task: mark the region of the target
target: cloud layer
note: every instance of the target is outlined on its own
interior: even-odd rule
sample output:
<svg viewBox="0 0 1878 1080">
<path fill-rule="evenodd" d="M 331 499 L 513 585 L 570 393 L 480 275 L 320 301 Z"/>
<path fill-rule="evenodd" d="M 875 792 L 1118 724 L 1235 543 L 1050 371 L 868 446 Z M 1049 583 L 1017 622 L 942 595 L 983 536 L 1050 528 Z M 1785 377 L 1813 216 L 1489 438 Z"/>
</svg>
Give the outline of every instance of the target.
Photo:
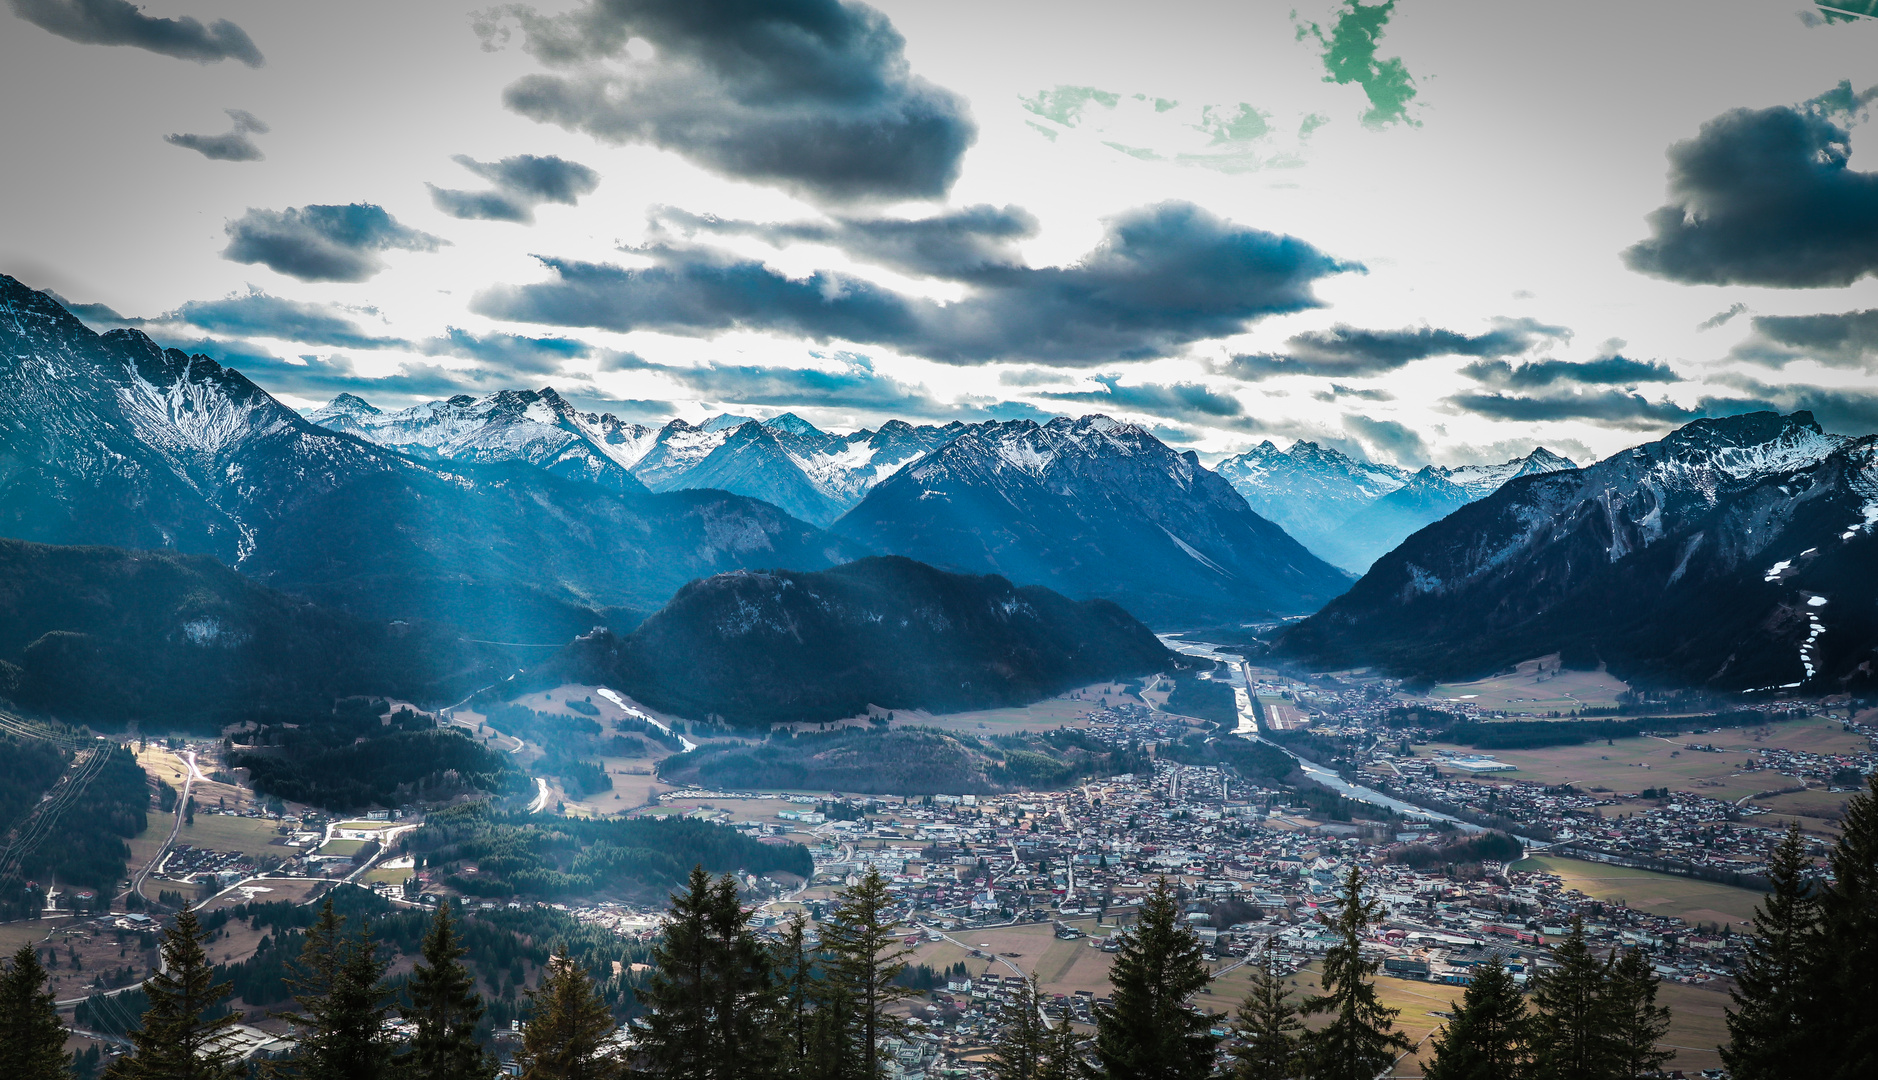
<svg viewBox="0 0 1878 1080">
<path fill-rule="evenodd" d="M 1233 356 L 1223 367 L 1228 374 L 1254 381 L 1280 375 L 1350 377 L 1386 373 L 1423 359 L 1439 356 L 1504 357 L 1523 354 L 1546 342 L 1570 337 L 1568 330 L 1529 319 L 1494 319 L 1493 328 L 1477 336 L 1431 327 L 1373 330 L 1339 324 L 1325 331 L 1309 331 L 1289 338 L 1283 353 Z"/>
<path fill-rule="evenodd" d="M 543 203 L 576 204 L 579 198 L 594 191 L 601 179 L 598 173 L 584 165 L 553 156 L 518 155 L 487 163 L 460 154 L 451 159 L 491 184 L 492 190 L 482 192 L 444 189 L 428 184 L 436 208 L 456 218 L 533 223 L 535 207 Z"/>
<path fill-rule="evenodd" d="M 993 269 L 1020 267 L 1024 263 L 1016 243 L 1036 235 L 1039 222 L 1022 207 L 975 205 L 919 219 L 837 217 L 826 221 L 763 223 L 693 214 L 666 207 L 655 212 L 655 224 L 686 236 L 702 234 L 755 237 L 778 248 L 793 243 L 814 243 L 835 246 L 858 261 L 922 276 L 962 279 Z"/>
<path fill-rule="evenodd" d="M 360 282 L 368 279 L 384 267 L 380 253 L 387 250 L 431 251 L 449 242 L 403 225 L 378 205 L 357 203 L 345 205 L 311 205 L 278 211 L 253 209 L 224 226 L 230 242 L 221 254 L 234 262 L 265 265 L 280 273 L 306 281 Z"/>
<path fill-rule="evenodd" d="M 265 59 L 247 33 L 230 20 L 215 20 L 206 26 L 192 16 L 173 19 L 148 16 L 127 0 L 8 0 L 15 15 L 58 36 L 83 44 L 135 47 L 168 56 L 206 64 L 231 58 L 252 67 L 261 67 Z"/>
<path fill-rule="evenodd" d="M 1792 287 L 1845 286 L 1878 269 L 1878 175 L 1848 169 L 1849 134 L 1816 108 L 1735 109 L 1705 123 L 1695 137 L 1670 147 L 1669 202 L 1646 217 L 1652 234 L 1623 253 L 1626 263 L 1635 270 L 1689 284 L 1729 284 Z"/>
<path fill-rule="evenodd" d="M 734 330 L 767 330 L 820 341 L 840 340 L 885 346 L 945 363 L 972 364 L 1013 358 L 1076 367 L 1172 354 L 1193 341 L 1239 333 L 1263 316 L 1317 306 L 1310 286 L 1318 278 L 1361 268 L 1338 261 L 1301 240 L 1237 226 L 1186 203 L 1166 203 L 1113 218 L 1103 243 L 1077 264 L 1062 267 L 984 266 L 952 275 L 970 287 L 966 298 L 949 304 L 908 296 L 858 278 L 825 271 L 794 279 L 760 262 L 705 248 L 658 243 L 631 251 L 653 265 L 634 268 L 562 259 L 544 259 L 555 279 L 537 284 L 497 287 L 476 296 L 471 308 L 482 315 L 515 321 L 704 336 Z"/>
<path fill-rule="evenodd" d="M 820 0 L 761 5 L 731 0 L 593 0 L 564 14 L 546 15 L 518 3 L 480 15 L 477 28 L 494 48 L 519 24 L 527 50 L 554 71 L 524 77 L 507 88 L 503 101 L 518 113 L 617 143 L 643 143 L 673 151 L 706 168 L 740 179 L 776 185 L 817 200 L 936 198 L 949 190 L 976 132 L 963 99 L 912 74 L 903 54 L 904 40 L 883 14 L 862 4 Z M 651 56 L 635 55 L 634 41 L 649 43 Z"/>
</svg>

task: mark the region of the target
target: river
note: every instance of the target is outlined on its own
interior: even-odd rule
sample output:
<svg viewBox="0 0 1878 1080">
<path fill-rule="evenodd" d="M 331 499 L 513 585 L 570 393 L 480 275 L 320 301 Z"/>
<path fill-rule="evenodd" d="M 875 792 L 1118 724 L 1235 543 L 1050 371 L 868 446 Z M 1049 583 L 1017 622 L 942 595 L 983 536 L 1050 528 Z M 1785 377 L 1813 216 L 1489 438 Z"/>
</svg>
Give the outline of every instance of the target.
<svg viewBox="0 0 1878 1080">
<path fill-rule="evenodd" d="M 1243 659 L 1235 655 L 1222 653 L 1212 644 L 1163 636 L 1160 640 L 1171 649 L 1183 654 L 1216 661 L 1224 665 L 1234 690 L 1239 720 L 1232 734 L 1273 746 L 1295 759 L 1300 769 L 1310 780 L 1347 798 L 1390 809 L 1406 818 L 1450 822 L 1463 832 L 1483 832 L 1482 828 L 1454 817 L 1407 803 L 1366 787 L 1350 783 L 1335 772 L 1302 758 L 1282 745 L 1263 738 L 1259 733 Z"/>
</svg>

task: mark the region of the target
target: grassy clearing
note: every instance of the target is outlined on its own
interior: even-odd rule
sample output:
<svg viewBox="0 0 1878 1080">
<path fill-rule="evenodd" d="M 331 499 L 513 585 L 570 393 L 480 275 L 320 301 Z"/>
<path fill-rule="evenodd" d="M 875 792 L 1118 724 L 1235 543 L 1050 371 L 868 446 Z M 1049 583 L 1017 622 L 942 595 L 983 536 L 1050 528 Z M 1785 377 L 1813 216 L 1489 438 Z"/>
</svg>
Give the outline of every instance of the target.
<svg viewBox="0 0 1878 1080">
<path fill-rule="evenodd" d="M 1512 868 L 1521 871 L 1538 871 L 1560 875 L 1566 888 L 1578 890 L 1596 900 L 1619 902 L 1635 909 L 1661 915 L 1680 917 L 1690 923 L 1727 923 L 1740 930 L 1748 924 L 1763 895 L 1757 891 L 1656 872 L 1547 855 L 1526 858 Z"/>
<path fill-rule="evenodd" d="M 1551 785 L 1570 783 L 1586 790 L 1596 789 L 1633 794 L 1648 788 L 1664 787 L 1731 801 L 1795 781 L 1766 771 L 1742 773 L 1743 755 L 1683 750 L 1685 741 L 1707 741 L 1708 735 L 1678 741 L 1644 737 L 1530 750 L 1485 750 L 1495 759 L 1516 767 L 1517 773 L 1490 774 L 1482 779 L 1527 781 Z M 1464 754 L 1480 752 L 1453 744 L 1430 744 L 1425 751 L 1418 748 L 1417 757 L 1442 749 Z"/>
<path fill-rule="evenodd" d="M 318 854 L 330 856 L 349 857 L 355 855 L 365 847 L 368 842 L 364 841 L 336 839 L 326 842 L 319 850 Z"/>
<path fill-rule="evenodd" d="M 1629 689 L 1627 684 L 1603 671 L 1571 671 L 1558 669 L 1555 656 L 1521 663 L 1514 673 L 1469 682 L 1437 685 L 1429 694 L 1435 700 L 1468 701 L 1486 710 L 1528 714 L 1568 713 L 1576 709 L 1616 706 L 1618 695 Z"/>
<path fill-rule="evenodd" d="M 280 837 L 277 824 L 268 820 L 197 813 L 194 825 L 185 825 L 178 834 L 177 841 L 200 849 L 243 853 L 251 856 L 264 854 L 284 858 L 294 853 L 294 849 L 272 842 Z M 163 826 L 166 833 L 168 826 L 166 822 Z M 164 821 L 161 817 L 152 821 Z"/>
</svg>

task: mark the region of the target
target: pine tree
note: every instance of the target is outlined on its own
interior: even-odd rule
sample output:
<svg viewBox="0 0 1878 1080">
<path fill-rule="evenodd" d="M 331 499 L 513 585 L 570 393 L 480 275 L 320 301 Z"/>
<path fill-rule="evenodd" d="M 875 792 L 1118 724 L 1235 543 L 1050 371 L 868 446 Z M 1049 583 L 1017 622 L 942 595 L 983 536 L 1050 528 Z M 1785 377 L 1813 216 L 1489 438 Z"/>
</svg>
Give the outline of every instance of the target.
<svg viewBox="0 0 1878 1080">
<path fill-rule="evenodd" d="M 1534 1021 L 1534 1042 L 1537 1049 L 1536 1073 L 1540 1080 L 1609 1080 L 1619 1069 L 1608 1026 L 1610 1019 L 1607 999 L 1608 967 L 1591 954 L 1584 940 L 1582 918 L 1574 917 L 1567 939 L 1552 952 L 1558 965 L 1538 980 L 1531 997 L 1537 1014 Z"/>
<path fill-rule="evenodd" d="M 406 989 L 411 1005 L 399 1008 L 402 1018 L 416 1025 L 409 1054 L 397 1062 L 402 1075 L 412 1080 L 486 1080 L 495 1072 L 495 1063 L 475 1039 L 475 1029 L 485 1010 L 474 981 L 461 959 L 468 950 L 457 941 L 449 903 L 441 903 L 422 944 L 422 961 L 413 971 Z"/>
<path fill-rule="evenodd" d="M 1842 832 L 1829 857 L 1833 880 L 1821 897 L 1824 941 L 1830 944 L 1819 955 L 1818 987 L 1831 1006 L 1819 1012 L 1824 1023 L 1816 1027 L 1830 1056 L 1820 1076 L 1829 1080 L 1865 1080 L 1878 1074 L 1878 977 L 1878 851 L 1878 773 L 1868 778 L 1867 790 L 1848 800 L 1840 824 Z"/>
<path fill-rule="evenodd" d="M 654 974 L 638 995 L 649 1010 L 637 1048 L 652 1075 L 718 1080 L 767 1075 L 779 1056 L 781 1039 L 771 1026 L 772 1002 L 768 953 L 750 930 L 749 917 L 738 901 L 735 880 L 727 875 L 714 884 L 701 867 L 693 867 L 687 892 L 674 897 L 653 962 Z"/>
<path fill-rule="evenodd" d="M 1460 1004 L 1451 1006 L 1452 1017 L 1442 1031 L 1433 1038 L 1433 1057 L 1426 1069 L 1427 1080 L 1523 1080 L 1531 1074 L 1531 1020 L 1519 991 L 1500 956 L 1476 967 Z"/>
<path fill-rule="evenodd" d="M 1301 1032 L 1305 1029 L 1296 1008 L 1291 1004 L 1278 959 L 1268 937 L 1262 945 L 1258 958 L 1246 964 L 1251 979 L 1248 993 L 1237 1010 L 1238 1034 L 1244 1042 L 1230 1051 L 1235 1062 L 1230 1073 L 1234 1080 L 1286 1080 L 1300 1073 Z"/>
<path fill-rule="evenodd" d="M 1112 996 L 1109 1005 L 1097 1007 L 1094 1053 L 1102 1072 L 1110 1077 L 1137 1080 L 1199 1080 L 1210 1075 L 1219 1039 L 1211 1035 L 1212 1017 L 1190 1006 L 1188 1000 L 1210 982 L 1197 935 L 1179 921 L 1178 904 L 1164 877 L 1146 896 L 1135 926 L 1119 950 L 1111 970 Z"/>
<path fill-rule="evenodd" d="M 772 962 L 777 994 L 774 1011 L 779 1041 L 778 1074 L 786 1080 L 806 1080 L 810 1075 L 811 1041 L 814 1019 L 814 998 L 817 981 L 813 957 L 806 945 L 806 919 L 799 910 L 792 914 L 788 927 L 775 947 Z"/>
<path fill-rule="evenodd" d="M 887 1011 L 896 1002 L 913 996 L 917 993 L 894 982 L 906 966 L 905 959 L 911 951 L 902 947 L 886 914 L 892 901 L 885 882 L 871 866 L 861 881 L 838 896 L 842 902 L 823 930 L 822 942 L 828 957 L 828 975 L 851 1004 L 853 1022 L 849 1035 L 851 1053 L 859 1065 L 859 1075 L 870 1079 L 881 1075 L 880 1041 L 904 1033 L 904 1021 Z"/>
<path fill-rule="evenodd" d="M 1086 1080 L 1090 1072 L 1082 1057 L 1083 1036 L 1074 1029 L 1069 1019 L 1065 1016 L 1055 1025 L 1046 1028 L 1036 1080 Z"/>
<path fill-rule="evenodd" d="M 551 958 L 539 988 L 527 992 L 535 1011 L 525 1030 L 520 1056 L 524 1080 L 616 1080 L 625 1072 L 608 1042 L 615 1025 L 612 1017 L 585 970 L 575 963 L 562 945 Z"/>
<path fill-rule="evenodd" d="M 113 1080 L 239 1080 L 246 1072 L 220 1044 L 229 1029 L 240 1021 L 239 1015 L 230 1013 L 215 1019 L 205 1019 L 205 1014 L 229 996 L 231 983 L 212 983 L 212 970 L 202 945 L 204 934 L 193 910 L 185 903 L 173 927 L 165 929 L 162 947 L 163 970 L 142 985 L 150 1003 L 140 1028 L 127 1034 L 134 1048 L 131 1054 L 113 1063 L 106 1075 Z"/>
<path fill-rule="evenodd" d="M 1669 1030 L 1670 1012 L 1668 1008 L 1655 1004 L 1659 982 L 1647 953 L 1634 947 L 1607 963 L 1607 1006 L 1612 1052 L 1621 1077 L 1637 1077 L 1653 1072 L 1674 1056 L 1674 1051 L 1659 1049 L 1658 1044 Z"/>
<path fill-rule="evenodd" d="M 1323 993 L 1306 999 L 1300 1011 L 1304 1016 L 1329 1014 L 1329 1024 L 1305 1037 L 1305 1051 L 1313 1080 L 1371 1080 L 1414 1046 L 1405 1035 L 1392 1029 L 1399 1010 L 1383 1007 L 1372 980 L 1381 962 L 1364 960 L 1360 954 L 1364 931 L 1380 918 L 1380 902 L 1364 897 L 1361 871 L 1353 862 L 1344 882 L 1340 911 L 1335 919 L 1320 914 L 1320 919 L 1339 939 L 1324 955 L 1322 980 Z"/>
<path fill-rule="evenodd" d="M 1821 988 L 1819 904 L 1803 874 L 1808 865 L 1802 834 L 1796 821 L 1770 859 L 1768 875 L 1772 890 L 1756 908 L 1752 936 L 1735 971 L 1735 986 L 1730 995 L 1736 1007 L 1726 1012 L 1731 1042 L 1721 1048 L 1722 1063 L 1737 1080 L 1780 1080 L 1793 1075 L 1824 1076 L 1817 995 Z"/>
<path fill-rule="evenodd" d="M 46 988 L 48 977 L 31 945 L 22 945 L 0 978 L 0 1076 L 13 1080 L 68 1080 L 67 1057 L 63 1049 L 67 1034 L 57 1014 L 53 996 Z"/>
<path fill-rule="evenodd" d="M 1034 972 L 1028 983 L 1001 1008 L 998 1036 L 993 1041 L 990 1067 L 995 1080 L 1037 1080 L 1045 1064 L 1050 1030 L 1040 1011 L 1040 993 Z"/>
<path fill-rule="evenodd" d="M 302 1030 L 296 1052 L 283 1071 L 302 1080 L 376 1080 L 386 1074 L 391 1045 L 384 1031 L 390 995 L 380 982 L 385 968 L 365 927 L 352 939 L 341 937 L 344 920 L 336 915 L 329 895 L 316 922 L 307 933 L 290 982 L 302 1011 L 290 1017 Z"/>
</svg>

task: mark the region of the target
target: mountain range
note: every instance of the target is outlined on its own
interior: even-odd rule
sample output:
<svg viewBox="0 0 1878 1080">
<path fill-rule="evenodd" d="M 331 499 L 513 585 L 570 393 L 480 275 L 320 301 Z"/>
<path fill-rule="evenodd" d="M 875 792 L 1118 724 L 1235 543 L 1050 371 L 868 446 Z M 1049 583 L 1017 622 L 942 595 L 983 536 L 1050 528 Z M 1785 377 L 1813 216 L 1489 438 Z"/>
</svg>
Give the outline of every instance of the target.
<svg viewBox="0 0 1878 1080">
<path fill-rule="evenodd" d="M 720 415 L 695 426 L 679 418 L 656 427 L 625 422 L 613 414 L 581 412 L 551 388 L 501 391 L 479 398 L 462 395 L 386 413 L 353 394 L 344 394 L 306 416 L 310 422 L 433 462 L 525 461 L 559 475 L 595 481 L 618 490 L 667 492 L 696 489 L 717 489 L 764 500 L 805 521 L 825 527 L 854 505 L 880 480 L 919 455 L 948 442 L 967 427 L 961 423 L 917 427 L 895 419 L 876 429 L 834 435 L 788 413 L 761 422 L 744 416 Z"/>
<path fill-rule="evenodd" d="M 718 489 L 762 499 L 874 552 L 904 555 L 954 570 L 1003 574 L 1019 582 L 1046 584 L 1076 598 L 1109 597 L 1156 626 L 1178 627 L 1247 621 L 1312 611 L 1350 580 L 1249 511 L 1244 500 L 1190 454 L 1171 449 L 1141 427 L 1101 417 L 915 426 L 900 420 L 845 435 L 826 433 L 790 413 L 764 421 L 724 414 L 696 426 L 677 419 L 656 428 L 626 424 L 607 414 L 582 414 L 550 388 L 434 401 L 389 414 L 347 395 L 308 415 L 309 419 L 433 461 L 523 461 L 584 476 L 605 474 L 613 487 L 637 481 L 654 491 Z"/>
<path fill-rule="evenodd" d="M 1073 601 L 1045 587 L 1016 586 L 1002 577 L 953 574 L 901 557 L 870 557 L 822 572 L 734 572 L 691 583 L 627 637 L 600 630 L 584 636 L 540 669 L 522 677 L 522 684 L 601 683 L 619 687 L 647 705 L 694 719 L 717 717 L 734 725 L 833 720 L 859 715 L 869 708 L 957 710 L 1026 704 L 1088 682 L 1160 671 L 1175 658 L 1145 626 L 1108 600 Z"/>
<path fill-rule="evenodd" d="M 1077 420 L 1060 417 L 1042 425 L 1026 419 L 975 426 L 881 481 L 831 529 L 872 550 L 902 555 L 960 572 L 1000 574 L 1016 581 L 1047 585 L 1073 598 L 1107 597 L 1158 629 L 1231 624 L 1314 610 L 1349 586 L 1348 576 L 1314 556 L 1271 521 L 1259 516 L 1222 477 L 1201 465 L 1193 451 L 1177 452 L 1139 426 L 1094 415 Z"/>
<path fill-rule="evenodd" d="M 1483 675 L 1528 658 L 1559 652 L 1568 667 L 1597 666 L 1645 686 L 1694 686 L 1727 691 L 1810 688 L 1823 693 L 1872 683 L 1878 655 L 1878 440 L 1874 435 L 1855 439 L 1824 433 L 1810 413 L 1761 413 L 1702 420 L 1587 467 L 1519 477 L 1416 534 L 1382 558 L 1349 591 L 1281 636 L 1277 649 L 1320 668 L 1374 664 L 1408 677 L 1453 678 Z"/>
<path fill-rule="evenodd" d="M 576 475 L 560 475 L 525 459 L 426 461 L 308 421 L 243 376 L 207 358 L 162 349 L 136 329 L 94 334 L 51 297 L 0 277 L 0 535 L 53 544 L 95 544 L 209 554 L 265 585 L 376 621 L 449 622 L 482 641 L 558 645 L 598 624 L 630 626 L 691 579 L 747 566 L 825 567 L 861 554 L 850 545 L 759 500 L 718 491 L 650 493 L 628 482 L 588 483 L 576 452 L 547 456 Z"/>
<path fill-rule="evenodd" d="M 1501 464 L 1448 467 L 1430 465 L 1416 471 L 1354 459 L 1330 447 L 1301 439 L 1283 452 L 1268 440 L 1248 451 L 1221 461 L 1216 468 L 1258 513 L 1274 521 L 1318 556 L 1358 575 L 1414 532 L 1493 492 L 1517 477 L 1576 468 L 1575 463 L 1540 446 L 1525 456 Z"/>
</svg>

